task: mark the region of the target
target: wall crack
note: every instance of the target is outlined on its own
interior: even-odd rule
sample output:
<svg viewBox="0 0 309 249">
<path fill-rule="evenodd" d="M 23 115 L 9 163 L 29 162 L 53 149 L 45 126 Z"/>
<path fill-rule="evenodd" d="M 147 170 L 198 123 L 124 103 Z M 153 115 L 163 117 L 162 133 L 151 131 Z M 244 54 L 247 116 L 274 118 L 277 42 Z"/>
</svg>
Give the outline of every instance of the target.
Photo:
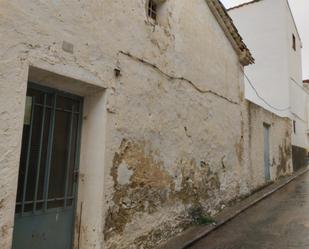
<svg viewBox="0 0 309 249">
<path fill-rule="evenodd" d="M 158 72 L 163 75 L 170 80 L 178 80 L 189 83 L 193 88 L 199 92 L 204 94 L 206 93 L 211 94 L 213 95 L 229 102 L 236 105 L 239 105 L 239 102 L 233 100 L 214 91 L 207 89 L 201 89 L 201 88 L 197 86 L 198 85 L 191 80 L 190 80 L 182 76 L 178 76 L 172 75 L 166 72 L 165 72 L 156 65 L 143 59 L 133 55 L 128 52 L 120 51 L 117 53 L 120 54 L 127 56 L 129 58 L 151 67 Z"/>
</svg>

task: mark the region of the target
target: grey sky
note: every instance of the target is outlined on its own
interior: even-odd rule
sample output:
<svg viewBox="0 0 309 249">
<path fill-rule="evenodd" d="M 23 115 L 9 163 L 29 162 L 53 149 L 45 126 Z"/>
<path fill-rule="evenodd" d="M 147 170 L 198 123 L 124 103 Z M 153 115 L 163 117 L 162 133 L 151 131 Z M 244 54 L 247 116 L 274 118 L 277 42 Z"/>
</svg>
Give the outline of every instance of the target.
<svg viewBox="0 0 309 249">
<path fill-rule="evenodd" d="M 301 37 L 303 44 L 303 78 L 305 79 L 309 79 L 309 0 L 289 0 L 290 5 Z M 251 2 L 247 0 L 221 0 L 222 3 L 228 8 L 242 3 L 249 2 Z"/>
</svg>

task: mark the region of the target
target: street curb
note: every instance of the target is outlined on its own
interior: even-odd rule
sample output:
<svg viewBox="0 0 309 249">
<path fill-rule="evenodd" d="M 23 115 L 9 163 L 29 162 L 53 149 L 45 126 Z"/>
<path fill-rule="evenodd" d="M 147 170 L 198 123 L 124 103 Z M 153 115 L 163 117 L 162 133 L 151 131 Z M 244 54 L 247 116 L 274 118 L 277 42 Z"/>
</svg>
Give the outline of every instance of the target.
<svg viewBox="0 0 309 249">
<path fill-rule="evenodd" d="M 186 249 L 205 237 L 225 224 L 232 220 L 251 207 L 255 205 L 268 197 L 284 187 L 299 177 L 303 175 L 309 171 L 309 167 L 298 171 L 292 175 L 283 179 L 279 180 L 262 190 L 252 195 L 252 196 L 257 195 L 267 189 L 265 193 L 242 206 L 240 208 L 233 211 L 224 216 L 224 214 L 222 219 L 216 220 L 219 222 L 214 225 L 201 227 L 202 228 L 195 228 L 199 231 L 195 232 L 193 231 L 192 237 L 189 239 L 187 238 L 186 241 L 181 241 L 189 235 L 185 236 L 186 231 L 181 235 L 177 236 L 169 242 L 159 247 L 161 249 Z M 241 205 L 242 201 L 241 202 L 237 205 Z M 233 207 L 229 208 L 233 210 Z M 178 244 L 182 242 L 182 245 Z M 184 238 L 181 238 L 182 235 Z"/>
</svg>

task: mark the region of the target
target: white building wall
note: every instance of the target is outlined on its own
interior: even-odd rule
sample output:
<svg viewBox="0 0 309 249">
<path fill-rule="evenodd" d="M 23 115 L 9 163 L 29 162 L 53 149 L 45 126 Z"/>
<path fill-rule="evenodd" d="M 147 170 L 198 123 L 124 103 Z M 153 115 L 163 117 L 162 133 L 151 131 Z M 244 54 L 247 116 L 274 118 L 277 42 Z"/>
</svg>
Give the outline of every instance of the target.
<svg viewBox="0 0 309 249">
<path fill-rule="evenodd" d="M 281 0 L 266 0 L 234 9 L 229 12 L 236 26 L 243 37 L 245 42 L 251 51 L 255 60 L 255 64 L 250 66 L 245 69 L 246 74 L 260 95 L 267 102 L 279 109 L 284 109 L 289 106 L 289 101 L 288 75 L 287 70 L 288 66 L 287 62 L 286 43 L 286 28 L 283 24 L 285 19 L 284 6 Z M 289 117 L 289 111 L 278 111 L 266 104 L 263 100 L 258 97 L 256 93 L 246 79 L 245 90 L 245 95 L 247 99 L 280 116 Z"/>
<path fill-rule="evenodd" d="M 288 3 L 289 2 L 285 1 L 286 25 L 287 30 L 286 35 L 288 58 L 289 79 L 290 89 L 290 101 L 291 111 L 290 118 L 295 121 L 295 125 L 296 127 L 295 132 L 292 133 L 292 139 L 293 145 L 304 148 L 309 148 L 308 145 L 307 131 L 306 104 L 307 94 L 303 87 L 302 78 L 302 54 L 301 56 L 302 43 Z M 295 36 L 296 42 L 296 50 L 293 49 L 293 35 Z"/>
<path fill-rule="evenodd" d="M 306 120 L 305 118 L 306 122 L 306 127 L 305 129 L 306 133 L 307 141 L 309 141 L 309 131 L 308 133 L 309 129 L 309 87 L 307 82 L 303 82 L 303 86 L 307 94 L 306 95 L 306 104 L 305 108 Z"/>
<path fill-rule="evenodd" d="M 292 120 L 296 121 L 296 132 L 292 134 L 292 141 L 293 145 L 305 148 L 308 148 L 308 141 L 306 133 L 307 122 L 306 119 L 306 94 L 302 86 L 301 51 L 301 41 L 287 0 L 263 0 L 230 10 L 229 12 L 235 24 L 255 58 L 255 64 L 250 66 L 245 69 L 246 74 L 250 80 L 251 84 L 246 80 L 245 85 L 245 97 L 254 103 L 257 104 L 281 117 L 288 117 Z M 296 40 L 296 52 L 293 48 L 293 33 Z M 255 91 L 251 85 L 254 84 Z M 259 96 L 255 93 L 258 92 Z"/>
<path fill-rule="evenodd" d="M 306 103 L 307 95 L 304 91 L 302 87 L 297 84 L 291 79 L 290 82 L 291 105 L 291 112 L 290 117 L 295 123 L 295 129 L 292 134 L 292 139 L 293 145 L 304 148 L 308 149 L 308 145 L 307 128 L 308 125 L 306 115 L 306 108 L 307 104 Z"/>
</svg>

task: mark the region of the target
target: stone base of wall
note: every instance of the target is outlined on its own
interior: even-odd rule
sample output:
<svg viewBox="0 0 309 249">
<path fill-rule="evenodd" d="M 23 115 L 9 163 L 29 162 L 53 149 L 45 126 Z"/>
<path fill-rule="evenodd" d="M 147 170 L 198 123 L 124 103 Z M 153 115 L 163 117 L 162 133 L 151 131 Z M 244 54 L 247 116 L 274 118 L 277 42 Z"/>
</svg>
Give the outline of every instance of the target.
<svg viewBox="0 0 309 249">
<path fill-rule="evenodd" d="M 307 164 L 307 150 L 304 148 L 303 148 L 296 146 L 292 146 L 292 153 L 293 167 L 294 171 L 296 171 L 300 169 L 305 167 Z"/>
</svg>

